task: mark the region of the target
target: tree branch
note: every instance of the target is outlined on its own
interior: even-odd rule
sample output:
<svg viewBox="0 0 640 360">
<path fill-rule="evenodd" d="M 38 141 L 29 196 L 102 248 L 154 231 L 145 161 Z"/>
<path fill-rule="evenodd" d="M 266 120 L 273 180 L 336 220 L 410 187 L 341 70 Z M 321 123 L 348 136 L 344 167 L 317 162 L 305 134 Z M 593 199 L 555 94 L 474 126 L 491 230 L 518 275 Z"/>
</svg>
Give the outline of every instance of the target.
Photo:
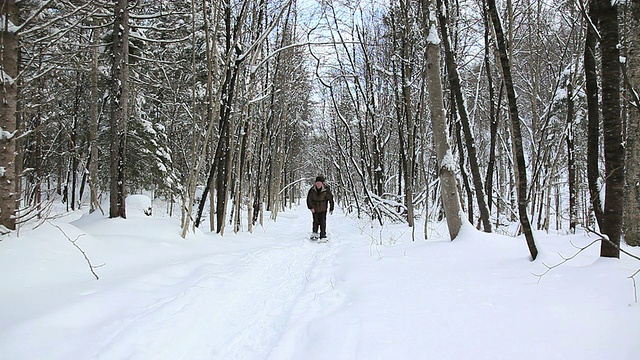
<svg viewBox="0 0 640 360">
<path fill-rule="evenodd" d="M 81 252 L 87 263 L 91 272 L 96 279 L 96 280 L 100 280 L 97 274 L 95 273 L 94 268 L 100 267 L 104 265 L 105 264 L 103 264 L 96 266 L 93 265 L 85 252 L 76 243 L 76 241 L 82 236 L 87 234 L 82 234 L 78 235 L 75 239 L 72 240 L 62 229 L 62 228 L 50 222 L 49 222 L 52 226 L 56 227 L 68 240 L 76 249 Z"/>
<path fill-rule="evenodd" d="M 558 254 L 563 260 L 554 265 L 548 265 L 543 262 L 542 264 L 546 267 L 546 270 L 540 274 L 532 274 L 538 278 L 538 283 L 540 282 L 541 278 L 552 270 L 560 266 L 577 257 L 581 253 L 593 245 L 602 241 L 604 241 L 615 247 L 621 252 L 639 261 L 640 261 L 640 257 L 623 249 L 618 245 L 614 243 L 605 235 L 598 232 L 586 226 L 585 230 L 589 233 L 595 234 L 598 238 L 594 240 L 585 246 L 580 247 L 573 244 L 571 244 L 579 250 L 568 258 L 558 253 Z M 632 279 L 634 290 L 634 301 L 638 303 L 638 295 L 635 277 L 636 275 L 640 274 L 640 268 L 627 278 Z"/>
</svg>

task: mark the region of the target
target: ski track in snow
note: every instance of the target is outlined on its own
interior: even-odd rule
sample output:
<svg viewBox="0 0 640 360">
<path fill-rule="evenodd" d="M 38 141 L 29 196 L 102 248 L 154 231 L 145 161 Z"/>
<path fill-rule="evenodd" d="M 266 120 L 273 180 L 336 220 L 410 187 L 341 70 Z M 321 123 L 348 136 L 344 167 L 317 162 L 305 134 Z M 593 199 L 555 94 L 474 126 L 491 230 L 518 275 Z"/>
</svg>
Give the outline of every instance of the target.
<svg viewBox="0 0 640 360">
<path fill-rule="evenodd" d="M 99 359 L 127 358 L 136 359 L 136 353 L 125 353 L 141 346 L 140 358 L 151 359 L 176 359 L 185 358 L 204 359 L 219 358 L 252 359 L 257 354 L 268 352 L 286 324 L 288 313 L 307 283 L 307 273 L 317 261 L 321 250 L 304 247 L 284 247 L 263 250 L 248 254 L 234 262 L 233 271 L 229 274 L 216 274 L 214 265 L 205 266 L 197 271 L 207 275 L 196 276 L 196 281 L 174 288 L 185 288 L 182 292 L 159 300 L 145 309 L 127 325 L 117 331 L 115 336 L 93 355 Z M 136 338 L 146 338 L 139 333 L 156 332 L 153 344 L 136 344 Z M 168 343 L 172 344 L 167 349 L 162 345 Z"/>
<path fill-rule="evenodd" d="M 10 336 L 16 339 L 38 332 L 56 334 L 43 343 L 33 344 L 46 359 L 253 359 L 266 358 L 280 340 L 294 308 L 301 308 L 297 301 L 316 301 L 319 292 L 331 290 L 330 268 L 321 264 L 331 262 L 339 248 L 335 243 L 314 244 L 307 241 L 309 223 L 301 211 L 300 216 L 288 214 L 286 221 L 269 223 L 276 229 L 257 230 L 266 232 L 257 236 L 266 243 L 249 253 L 237 251 L 206 256 L 187 267 L 180 263 L 129 279 L 124 282 L 94 293 L 90 292 L 54 312 L 33 320 L 15 329 Z M 13 348 L 11 353 L 20 354 L 21 349 Z M 96 315 L 95 308 L 104 310 Z"/>
</svg>

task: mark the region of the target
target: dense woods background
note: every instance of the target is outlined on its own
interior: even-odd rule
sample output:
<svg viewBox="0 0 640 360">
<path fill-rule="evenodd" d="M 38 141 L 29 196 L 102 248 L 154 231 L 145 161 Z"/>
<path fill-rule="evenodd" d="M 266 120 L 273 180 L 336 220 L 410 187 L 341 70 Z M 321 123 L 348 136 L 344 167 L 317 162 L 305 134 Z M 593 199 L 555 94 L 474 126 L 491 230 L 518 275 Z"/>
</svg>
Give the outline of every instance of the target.
<svg viewBox="0 0 640 360">
<path fill-rule="evenodd" d="M 445 0 L 355 1 L 321 0 L 115 0 L 1 0 L 0 220 L 4 233 L 30 220 L 47 218 L 50 202 L 62 198 L 70 211 L 85 205 L 114 217 L 126 217 L 125 195 L 145 191 L 168 201 L 169 211 L 181 215 L 184 236 L 192 227 L 205 225 L 215 232 L 252 230 L 267 209 L 272 217 L 294 202 L 317 174 L 325 174 L 343 209 L 378 222 L 405 222 L 413 228 L 415 216 L 447 220 L 452 240 L 465 219 L 485 231 L 506 231 L 511 223 L 518 222 L 534 259 L 537 253 L 532 230 L 571 232 L 583 226 L 605 233 L 611 241 L 602 243 L 601 255 L 618 257 L 620 241 L 640 246 L 640 100 L 640 1 Z"/>
</svg>

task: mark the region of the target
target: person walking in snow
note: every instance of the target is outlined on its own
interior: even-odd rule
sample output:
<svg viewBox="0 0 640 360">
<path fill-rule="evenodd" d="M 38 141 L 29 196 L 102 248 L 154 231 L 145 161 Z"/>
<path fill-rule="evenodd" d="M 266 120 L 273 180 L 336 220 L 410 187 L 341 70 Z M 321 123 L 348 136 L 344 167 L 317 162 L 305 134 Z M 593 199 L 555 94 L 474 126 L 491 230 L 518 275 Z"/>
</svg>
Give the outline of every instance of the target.
<svg viewBox="0 0 640 360">
<path fill-rule="evenodd" d="M 321 240 L 326 239 L 326 218 L 327 212 L 332 213 L 334 209 L 334 204 L 333 195 L 328 185 L 326 185 L 324 176 L 316 176 L 315 183 L 309 190 L 307 198 L 307 207 L 311 210 L 313 218 L 313 223 L 311 239 L 314 240 Z"/>
</svg>

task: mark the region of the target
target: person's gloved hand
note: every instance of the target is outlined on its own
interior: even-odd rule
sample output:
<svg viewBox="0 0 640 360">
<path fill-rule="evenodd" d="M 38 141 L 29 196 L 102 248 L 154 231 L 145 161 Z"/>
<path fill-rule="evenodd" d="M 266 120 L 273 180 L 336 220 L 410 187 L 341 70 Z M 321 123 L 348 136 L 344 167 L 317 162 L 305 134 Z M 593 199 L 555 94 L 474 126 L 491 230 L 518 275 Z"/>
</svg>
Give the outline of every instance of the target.
<svg viewBox="0 0 640 360">
<path fill-rule="evenodd" d="M 333 210 L 330 210 L 329 214 L 332 215 L 333 214 Z"/>
</svg>

